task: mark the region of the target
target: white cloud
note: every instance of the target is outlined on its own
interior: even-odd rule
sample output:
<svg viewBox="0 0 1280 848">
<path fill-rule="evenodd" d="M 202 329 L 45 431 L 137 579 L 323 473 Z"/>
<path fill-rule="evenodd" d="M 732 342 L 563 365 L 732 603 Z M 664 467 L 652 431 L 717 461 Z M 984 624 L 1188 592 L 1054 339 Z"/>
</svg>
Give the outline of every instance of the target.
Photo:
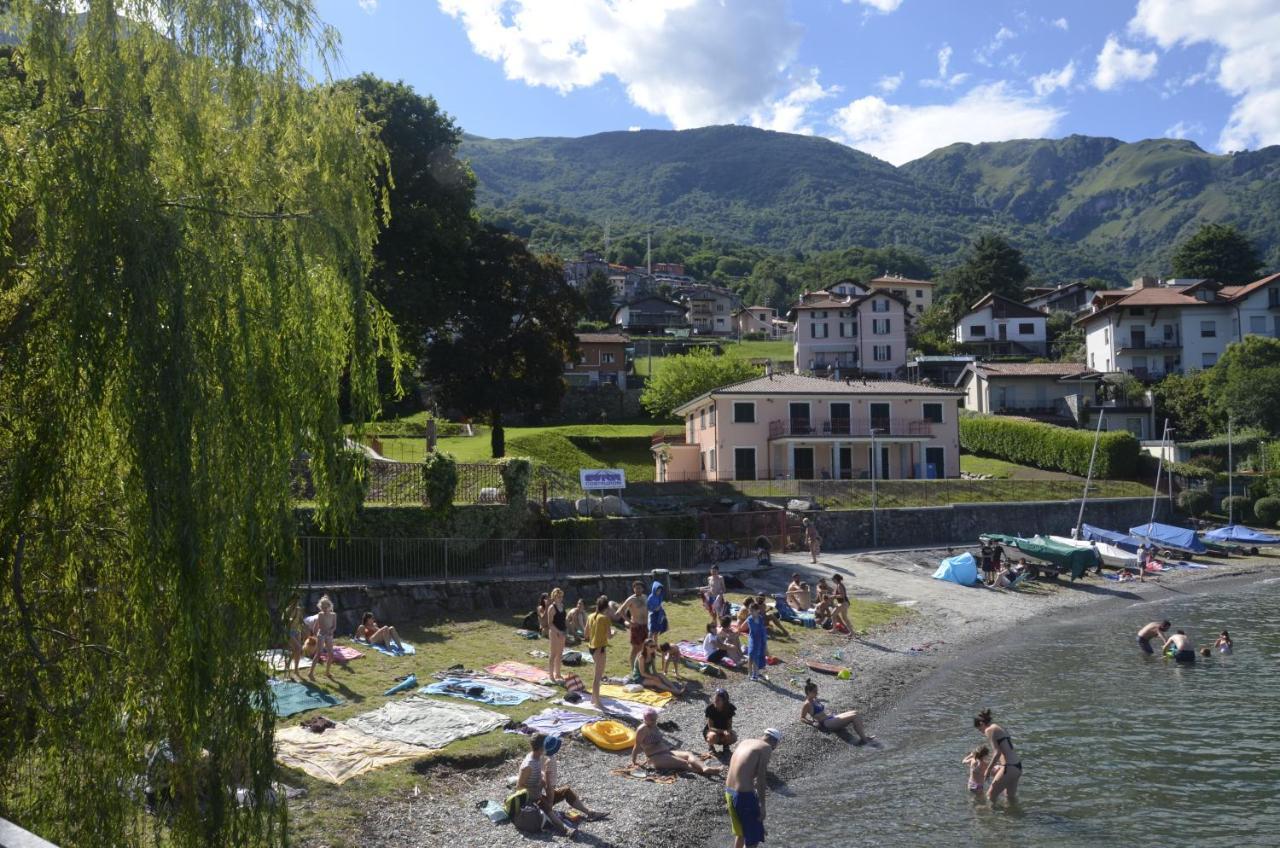
<svg viewBox="0 0 1280 848">
<path fill-rule="evenodd" d="M 783 96 L 769 101 L 749 115 L 749 122 L 754 126 L 775 131 L 811 135 L 814 129 L 807 122 L 812 104 L 840 92 L 839 86 L 825 87 L 818 82 L 818 72 L 816 68 L 810 70 L 807 76 L 795 79 L 788 92 Z"/>
<path fill-rule="evenodd" d="M 372 14 L 378 9 L 379 0 L 358 0 L 359 7 L 368 14 Z"/>
<path fill-rule="evenodd" d="M 1100 90 L 1111 90 L 1128 80 L 1139 81 L 1148 79 L 1154 75 L 1157 63 L 1157 56 L 1155 52 L 1145 52 L 1135 48 L 1123 47 L 1115 35 L 1109 35 L 1102 50 L 1097 57 L 1097 64 L 1093 80 L 1094 86 Z"/>
<path fill-rule="evenodd" d="M 980 64 L 991 67 L 995 56 L 1002 48 L 1005 42 L 1009 41 L 1016 37 L 1016 33 L 1007 27 L 1001 25 L 991 40 L 984 46 L 974 51 L 974 59 Z"/>
<path fill-rule="evenodd" d="M 1043 97 L 1059 89 L 1068 88 L 1074 80 L 1076 69 L 1074 60 L 1070 60 L 1062 69 L 1048 71 L 1043 74 L 1032 77 L 1030 81 L 1035 95 Z"/>
<path fill-rule="evenodd" d="M 460 21 L 476 53 L 502 65 L 507 78 L 567 92 L 613 77 L 623 86 L 631 102 L 648 113 L 665 116 L 676 129 L 740 121 L 755 116 L 773 125 L 805 126 L 801 113 L 818 98 L 814 86 L 825 92 L 811 71 L 794 67 L 802 29 L 788 17 L 789 0 L 759 0 L 748 7 L 716 0 L 437 0 L 442 11 Z"/>
<path fill-rule="evenodd" d="M 937 53 L 938 68 L 938 74 L 939 78 L 947 76 L 950 60 L 953 54 L 953 51 L 949 44 L 945 44 Z"/>
<path fill-rule="evenodd" d="M 1217 84 L 1237 98 L 1227 123 L 1219 135 L 1218 146 L 1221 150 L 1237 150 L 1280 143 L 1280 5 L 1270 0 L 1140 0 L 1134 17 L 1129 24 L 1130 31 L 1153 39 L 1162 49 L 1204 43 L 1216 46 L 1222 53 L 1215 72 Z"/>
<path fill-rule="evenodd" d="M 1180 120 L 1176 123 L 1165 130 L 1164 136 L 1168 138 L 1179 139 L 1185 139 L 1193 135 L 1202 135 L 1205 130 L 1204 125 L 1199 122 L 1188 122 Z"/>
<path fill-rule="evenodd" d="M 904 80 L 905 72 L 900 72 L 894 75 L 887 75 L 880 78 L 876 84 L 876 88 L 883 93 L 892 93 L 898 89 Z"/>
<path fill-rule="evenodd" d="M 975 87 L 950 104 L 916 106 L 891 104 L 876 96 L 863 97 L 838 110 L 833 119 L 836 139 L 894 164 L 911 161 L 945 144 L 964 141 L 973 143 L 1042 137 L 1051 133 L 1065 114 L 1062 110 L 1044 104 L 1034 97 L 1016 91 L 1005 81 Z"/>
<path fill-rule="evenodd" d="M 954 52 L 952 47 L 948 44 L 944 44 L 937 53 L 938 77 L 921 80 L 920 85 L 925 87 L 950 89 L 964 82 L 969 77 L 969 73 L 959 73 L 948 76 L 950 62 Z"/>
<path fill-rule="evenodd" d="M 1065 31 L 1069 31 L 1069 24 L 1068 19 L 1063 16 L 1052 21 L 1051 24 L 1055 27 Z"/>
<path fill-rule="evenodd" d="M 870 7 L 881 13 L 886 14 L 896 11 L 901 5 L 904 0 L 856 0 L 862 5 Z M 851 4 L 855 0 L 842 0 L 847 5 Z"/>
</svg>

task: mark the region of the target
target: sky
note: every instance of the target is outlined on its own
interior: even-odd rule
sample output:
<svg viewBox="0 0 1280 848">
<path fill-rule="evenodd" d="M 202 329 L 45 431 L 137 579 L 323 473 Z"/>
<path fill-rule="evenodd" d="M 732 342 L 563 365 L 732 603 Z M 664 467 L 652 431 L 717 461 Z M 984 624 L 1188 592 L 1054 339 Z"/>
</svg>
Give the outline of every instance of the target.
<svg viewBox="0 0 1280 848">
<path fill-rule="evenodd" d="M 487 137 L 578 136 L 607 131 L 735 124 L 828 137 L 898 165 L 951 143 L 1087 134 L 1131 141 L 1158 137 L 1187 138 L 1209 151 L 1226 152 L 1280 144 L 1280 0 L 635 0 L 316 0 L 320 16 L 342 35 L 341 76 L 367 71 L 433 96 L 466 132 Z"/>
</svg>

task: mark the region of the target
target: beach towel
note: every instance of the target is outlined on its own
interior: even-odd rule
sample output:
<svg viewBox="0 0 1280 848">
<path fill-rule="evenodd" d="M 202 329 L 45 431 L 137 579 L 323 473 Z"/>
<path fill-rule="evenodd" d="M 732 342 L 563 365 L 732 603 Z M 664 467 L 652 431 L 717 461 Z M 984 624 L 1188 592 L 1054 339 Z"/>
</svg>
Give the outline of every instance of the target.
<svg viewBox="0 0 1280 848">
<path fill-rule="evenodd" d="M 269 687 L 268 691 L 274 710 L 278 716 L 285 717 L 310 710 L 342 704 L 343 700 L 320 689 L 291 681 L 268 680 Z"/>
<path fill-rule="evenodd" d="M 348 720 L 347 726 L 381 739 L 430 748 L 441 748 L 456 740 L 488 732 L 504 725 L 508 718 L 498 713 L 468 705 L 444 702 L 417 695 L 400 700 L 388 702 L 377 710 L 358 715 Z"/>
<path fill-rule="evenodd" d="M 707 654 L 700 643 L 685 640 L 676 644 L 682 656 L 702 665 L 685 663 L 686 667 L 692 668 L 706 674 Z M 722 657 L 718 663 L 730 668 L 737 668 L 736 663 L 728 657 Z"/>
<path fill-rule="evenodd" d="M 562 709 L 548 708 L 541 712 L 524 720 L 521 725 L 534 733 L 555 734 L 562 734 L 576 732 L 586 725 L 598 720 L 597 716 Z"/>
<path fill-rule="evenodd" d="M 335 646 L 333 650 L 333 661 L 342 663 L 363 657 L 364 655 L 360 650 L 346 646 Z M 316 662 L 323 662 L 325 657 L 325 653 L 319 653 L 316 658 Z"/>
<path fill-rule="evenodd" d="M 283 671 L 290 666 L 291 651 L 282 649 L 274 649 L 260 652 L 258 656 L 261 661 L 267 664 L 269 668 L 275 671 Z M 312 664 L 312 660 L 304 656 L 300 658 L 298 669 L 309 668 Z"/>
<path fill-rule="evenodd" d="M 675 773 L 663 773 L 637 766 L 633 767 L 623 767 L 612 769 L 611 774 L 624 778 L 645 781 L 662 784 L 673 784 L 679 779 Z"/>
<path fill-rule="evenodd" d="M 431 752 L 427 749 L 374 737 L 339 723 L 322 734 L 316 734 L 300 726 L 278 727 L 275 732 L 276 760 L 285 766 L 298 769 L 319 780 L 333 784 L 340 784 L 360 774 L 410 759 L 420 758 Z"/>
<path fill-rule="evenodd" d="M 474 679 L 449 678 L 429 685 L 419 690 L 420 693 L 448 696 L 499 706 L 515 706 L 532 699 L 527 693 L 508 688 L 495 683 L 482 683 Z"/>
<path fill-rule="evenodd" d="M 661 582 L 654 580 L 651 586 L 651 591 L 646 602 L 648 610 L 648 628 L 650 637 L 655 638 L 669 629 L 667 617 L 663 605 L 664 588 Z"/>
<path fill-rule="evenodd" d="M 418 681 L 415 674 L 411 673 L 403 680 L 384 692 L 384 697 L 388 697 L 395 694 L 409 690 L 417 686 Z"/>
<path fill-rule="evenodd" d="M 657 692 L 646 689 L 636 692 L 629 691 L 622 685 L 602 683 L 600 687 L 600 695 L 633 702 L 655 707 L 663 707 L 673 698 L 672 694 L 668 692 Z"/>
<path fill-rule="evenodd" d="M 816 628 L 817 626 L 815 611 L 811 610 L 797 612 L 797 619 L 799 624 L 806 628 Z"/>
<path fill-rule="evenodd" d="M 401 656 L 416 655 L 416 648 L 411 644 L 402 642 L 403 650 L 398 650 L 394 647 L 390 647 L 380 644 L 372 644 L 368 646 L 379 652 L 392 656 Z"/>
<path fill-rule="evenodd" d="M 645 713 L 651 709 L 661 713 L 661 708 L 631 701 L 625 701 L 601 695 L 601 702 L 604 707 L 603 711 L 597 708 L 587 699 L 572 705 L 580 709 L 589 710 L 595 713 L 602 713 L 615 717 L 623 717 L 632 719 L 636 721 L 642 721 Z M 553 703 L 568 705 L 566 701 L 560 700 Z M 589 718 L 593 721 L 598 719 Z"/>
<path fill-rule="evenodd" d="M 548 687 L 513 678 L 492 676 L 486 673 L 463 671 L 443 671 L 434 673 L 433 677 L 438 680 L 445 680 L 450 678 L 472 680 L 479 683 L 499 686 L 529 695 L 531 699 L 539 700 L 552 697 L 557 691 Z"/>
<path fill-rule="evenodd" d="M 785 594 L 776 594 L 774 597 L 776 610 L 779 617 L 783 622 L 792 623 L 800 623 L 800 618 L 799 614 L 786 600 Z"/>
<path fill-rule="evenodd" d="M 537 684 L 545 684 L 551 681 L 547 670 L 516 661 L 507 660 L 493 665 L 487 666 L 484 670 L 498 677 L 509 677 Z"/>
</svg>

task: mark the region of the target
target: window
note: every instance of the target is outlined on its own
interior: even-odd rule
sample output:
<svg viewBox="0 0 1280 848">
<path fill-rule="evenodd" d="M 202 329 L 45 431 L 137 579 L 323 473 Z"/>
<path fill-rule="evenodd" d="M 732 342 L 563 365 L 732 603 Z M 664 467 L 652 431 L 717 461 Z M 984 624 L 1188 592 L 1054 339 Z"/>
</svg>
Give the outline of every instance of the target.
<svg viewBox="0 0 1280 848">
<path fill-rule="evenodd" d="M 1202 338 L 1216 338 L 1216 322 L 1211 320 L 1207 320 L 1205 321 L 1201 321 L 1200 334 Z"/>
<path fill-rule="evenodd" d="M 886 299 L 874 299 L 872 302 L 872 312 L 881 312 L 881 313 L 890 311 L 890 301 Z"/>
<path fill-rule="evenodd" d="M 1030 322 L 1019 323 L 1018 328 L 1019 335 L 1034 335 L 1035 331 L 1034 324 Z"/>
<path fill-rule="evenodd" d="M 713 404 L 710 408 L 710 412 L 709 416 L 710 420 L 710 425 L 713 429 L 716 425 L 716 408 Z"/>
<path fill-rule="evenodd" d="M 915 289 L 915 297 L 918 299 L 922 299 L 924 295 L 923 290 L 919 289 Z"/>
<path fill-rule="evenodd" d="M 932 423 L 943 423 L 943 404 L 939 403 L 922 403 L 922 410 L 923 419 Z"/>
<path fill-rule="evenodd" d="M 825 323 L 815 323 L 811 325 L 811 337 L 817 339 L 828 337 L 828 325 Z"/>
<path fill-rule="evenodd" d="M 885 362 L 891 359 L 891 345 L 875 345 L 873 348 L 873 357 L 876 362 Z"/>
<path fill-rule="evenodd" d="M 986 337 L 986 327 L 983 325 L 970 325 L 970 335 L 975 338 Z"/>
<path fill-rule="evenodd" d="M 613 364 L 615 361 L 615 353 L 603 353 L 601 356 L 601 360 L 602 364 Z"/>
<path fill-rule="evenodd" d="M 877 335 L 885 335 L 890 333 L 890 319 L 873 319 L 873 333 Z"/>
<path fill-rule="evenodd" d="M 1258 316 L 1250 316 L 1250 333 L 1262 335 L 1266 333 L 1266 316 L 1256 315 Z"/>
<path fill-rule="evenodd" d="M 707 426 L 707 413 L 706 409 L 703 409 L 700 414 L 700 429 L 705 430 Z"/>
<path fill-rule="evenodd" d="M 1207 368 L 1211 368 L 1216 364 L 1217 358 L 1217 353 L 1213 352 L 1206 352 L 1202 354 L 1202 367 Z"/>
<path fill-rule="evenodd" d="M 723 326 L 725 323 L 725 319 L 722 317 L 717 317 L 716 320 L 717 325 Z"/>
<path fill-rule="evenodd" d="M 733 405 L 733 423 L 755 423 L 755 406 L 754 402 L 735 402 Z"/>
<path fill-rule="evenodd" d="M 716 453 L 714 448 L 709 451 L 709 461 L 708 459 L 709 469 L 714 473 L 716 469 Z"/>
</svg>

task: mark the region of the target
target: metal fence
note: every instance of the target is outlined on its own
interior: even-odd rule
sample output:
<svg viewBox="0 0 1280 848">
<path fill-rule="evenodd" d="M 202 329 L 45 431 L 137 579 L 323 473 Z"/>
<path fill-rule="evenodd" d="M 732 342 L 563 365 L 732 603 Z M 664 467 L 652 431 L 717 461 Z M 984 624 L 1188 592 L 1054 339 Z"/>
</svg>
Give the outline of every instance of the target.
<svg viewBox="0 0 1280 848">
<path fill-rule="evenodd" d="M 881 508 L 900 506 L 942 506 L 961 503 L 1069 500 L 1081 498 L 1084 488 L 1083 481 L 1075 480 L 950 479 L 878 480 L 874 482 L 875 502 Z M 783 480 L 725 481 L 744 494 L 753 497 L 780 497 L 815 498 L 824 504 L 854 508 L 868 508 L 872 505 L 873 485 L 871 480 Z M 1148 496 L 1151 488 L 1131 481 L 1100 480 L 1090 483 L 1088 497 L 1093 498 Z"/>
<path fill-rule="evenodd" d="M 657 568 L 676 570 L 689 568 L 706 558 L 706 545 L 699 539 L 512 539 L 352 538 L 302 537 L 301 542 L 304 565 L 303 577 L 307 585 L 485 578 L 588 575 L 647 572 Z"/>
<path fill-rule="evenodd" d="M 368 484 L 364 502 L 368 504 L 395 505 L 426 504 L 426 490 L 422 472 L 422 463 L 376 460 L 367 464 Z M 455 504 L 506 504 L 506 495 L 499 464 L 495 463 L 456 463 L 458 477 L 454 500 Z M 544 466 L 534 465 L 527 496 L 533 500 L 544 500 L 549 497 L 579 497 L 581 492 L 577 482 Z M 291 471 L 294 494 L 307 501 L 315 496 L 308 460 L 300 459 L 293 463 Z"/>
</svg>

